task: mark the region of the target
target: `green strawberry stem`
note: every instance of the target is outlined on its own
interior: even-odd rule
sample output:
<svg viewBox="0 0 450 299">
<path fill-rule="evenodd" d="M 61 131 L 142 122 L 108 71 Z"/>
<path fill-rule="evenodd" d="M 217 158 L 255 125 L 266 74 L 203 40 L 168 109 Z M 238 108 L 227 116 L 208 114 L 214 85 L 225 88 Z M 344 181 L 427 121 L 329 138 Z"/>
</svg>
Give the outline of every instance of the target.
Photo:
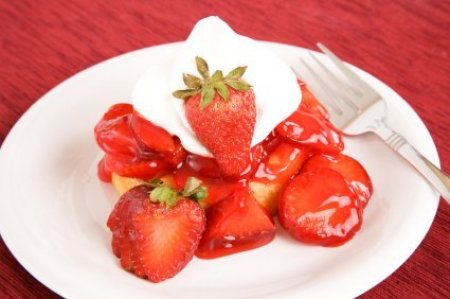
<svg viewBox="0 0 450 299">
<path fill-rule="evenodd" d="M 203 58 L 196 56 L 195 60 L 197 69 L 202 78 L 196 76 L 191 74 L 183 74 L 183 81 L 186 85 L 188 89 L 176 90 L 171 94 L 175 97 L 184 100 L 188 99 L 194 95 L 201 94 L 200 106 L 203 108 L 209 105 L 217 92 L 223 100 L 227 101 L 229 98 L 229 92 L 228 88 L 232 88 L 239 91 L 247 91 L 252 86 L 242 79 L 242 78 L 248 66 L 240 66 L 232 70 L 224 78 L 222 70 L 216 70 L 211 77 L 210 74 L 207 62 Z"/>
<path fill-rule="evenodd" d="M 173 188 L 164 184 L 162 180 L 159 179 L 153 180 L 148 184 L 154 188 L 150 193 L 150 200 L 153 202 L 157 202 L 165 204 L 169 208 L 173 207 L 177 202 L 180 197 L 189 198 L 194 200 L 199 201 L 207 197 L 208 193 L 206 187 L 202 185 L 200 180 L 194 177 L 189 177 L 186 182 L 184 188 L 179 192 Z"/>
</svg>

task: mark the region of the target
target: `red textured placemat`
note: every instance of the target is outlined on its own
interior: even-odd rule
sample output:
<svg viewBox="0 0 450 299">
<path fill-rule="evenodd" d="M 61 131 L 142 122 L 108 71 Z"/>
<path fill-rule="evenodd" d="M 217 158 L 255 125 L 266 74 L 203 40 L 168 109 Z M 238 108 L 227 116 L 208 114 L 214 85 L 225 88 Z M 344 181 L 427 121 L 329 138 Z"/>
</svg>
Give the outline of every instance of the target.
<svg viewBox="0 0 450 299">
<path fill-rule="evenodd" d="M 185 39 L 196 20 L 209 15 L 218 15 L 226 21 L 238 32 L 259 39 L 274 41 L 310 48 L 318 41 L 325 43 L 345 60 L 370 72 L 393 88 L 410 103 L 427 125 L 436 143 L 444 170 L 450 170 L 450 34 L 450 1 L 405 0 L 397 1 L 275 1 L 122 1 L 22 1 L 0 1 L 0 144 L 14 124 L 27 108 L 47 91 L 66 78 L 97 62 L 138 48 Z M 362 298 L 450 298 L 449 239 L 450 207 L 441 201 L 435 222 L 423 243 L 408 261 L 389 278 L 362 296 Z M 30 276 L 15 260 L 1 241 L 0 248 L 0 298 L 57 298 L 58 296 Z"/>
</svg>

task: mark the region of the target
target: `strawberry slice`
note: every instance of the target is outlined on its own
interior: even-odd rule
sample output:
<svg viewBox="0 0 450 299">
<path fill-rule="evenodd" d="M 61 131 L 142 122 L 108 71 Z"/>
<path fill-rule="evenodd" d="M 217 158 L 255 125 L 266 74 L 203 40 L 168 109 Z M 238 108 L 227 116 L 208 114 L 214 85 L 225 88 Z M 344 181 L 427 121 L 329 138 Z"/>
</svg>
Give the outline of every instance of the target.
<svg viewBox="0 0 450 299">
<path fill-rule="evenodd" d="M 193 171 L 197 173 L 201 176 L 211 178 L 220 178 L 221 174 L 218 164 L 214 158 L 205 157 L 193 154 L 188 154 L 186 158 L 186 163 Z"/>
<path fill-rule="evenodd" d="M 265 153 L 265 157 L 266 156 L 272 152 L 281 142 L 280 137 L 279 139 L 273 130 L 260 144 L 264 149 Z"/>
<path fill-rule="evenodd" d="M 182 145 L 180 140 L 177 136 L 173 136 L 174 148 L 174 150 L 169 152 L 163 152 L 162 154 L 165 160 L 169 162 L 171 165 L 175 166 L 179 166 L 185 159 L 187 155 L 186 151 Z"/>
<path fill-rule="evenodd" d="M 97 124 L 94 130 L 96 140 L 101 149 L 110 155 L 113 155 L 118 157 L 127 158 L 137 157 L 141 154 L 141 150 L 134 137 L 134 135 L 130 128 L 129 124 L 131 115 L 132 107 L 130 104 L 116 104 L 111 107 L 103 116 L 101 120 Z"/>
<path fill-rule="evenodd" d="M 186 152 L 182 146 L 180 140 L 176 137 L 170 135 L 167 131 L 160 127 L 153 124 L 136 111 L 133 111 L 130 122 L 132 130 L 143 148 L 148 149 L 146 150 L 163 154 L 166 160 L 172 164 L 176 165 L 183 161 L 186 155 Z"/>
<path fill-rule="evenodd" d="M 241 77 L 245 74 L 246 67 L 238 67 L 225 76 L 218 70 L 211 77 L 206 61 L 200 57 L 196 57 L 197 68 L 203 79 L 190 74 L 183 74 L 183 80 L 189 89 L 174 91 L 173 96 L 185 100 L 185 111 L 186 117 L 192 129 L 200 141 L 214 156 L 223 175 L 235 178 L 246 172 L 250 166 L 250 149 L 256 117 L 255 95 L 250 86 Z"/>
<path fill-rule="evenodd" d="M 275 235 L 275 225 L 272 216 L 261 206 L 256 201 L 249 190 L 246 188 L 238 188 L 230 197 L 223 200 L 212 206 L 207 212 L 207 221 L 205 231 L 196 252 L 196 256 L 205 259 L 210 259 L 220 257 L 255 248 L 260 247 L 272 241 Z"/>
<path fill-rule="evenodd" d="M 174 276 L 183 269 L 192 258 L 200 240 L 205 224 L 206 219 L 203 210 L 192 200 L 180 197 L 174 190 L 164 186 L 159 186 L 152 190 L 149 186 L 138 186 L 125 193 L 119 200 L 106 223 L 113 233 L 112 245 L 114 254 L 120 258 L 122 267 L 140 277 L 145 278 L 153 282 L 159 282 Z"/>
<path fill-rule="evenodd" d="M 324 246 L 337 246 L 341 245 L 353 237 L 354 234 L 360 229 L 362 220 L 362 209 L 354 192 L 350 188 L 341 174 L 333 170 L 320 168 L 313 171 L 300 174 L 289 183 L 279 201 L 278 216 L 281 224 L 292 237 L 302 242 L 317 244 Z"/>
<path fill-rule="evenodd" d="M 131 114 L 133 111 L 133 107 L 131 104 L 125 103 L 117 103 L 110 107 L 106 113 L 104 115 L 102 119 L 106 121 L 111 120 L 124 116 Z"/>
<path fill-rule="evenodd" d="M 346 179 L 350 186 L 358 196 L 360 202 L 363 208 L 365 207 L 373 192 L 372 184 L 369 176 L 363 166 L 356 160 L 346 155 L 342 154 L 332 156 L 317 154 L 308 160 L 303 170 L 306 172 L 310 172 L 316 169 L 327 168 L 337 171 Z"/>
<path fill-rule="evenodd" d="M 275 130 L 278 136 L 287 141 L 297 144 L 308 146 L 320 152 L 333 153 L 339 153 L 344 149 L 344 145 L 341 134 L 327 121 L 317 114 L 300 110 L 297 110 L 288 118 L 277 126 Z"/>
<path fill-rule="evenodd" d="M 104 159 L 104 164 L 107 169 L 123 177 L 138 178 L 147 180 L 152 179 L 161 175 L 173 169 L 174 167 L 164 160 L 158 157 L 142 159 L 142 158 L 124 159 L 109 155 L 106 155 Z"/>
<path fill-rule="evenodd" d="M 97 167 L 97 175 L 100 180 L 104 182 L 109 183 L 112 181 L 112 174 L 111 170 L 106 167 L 105 162 L 105 157 L 104 157 L 98 162 Z"/>
</svg>

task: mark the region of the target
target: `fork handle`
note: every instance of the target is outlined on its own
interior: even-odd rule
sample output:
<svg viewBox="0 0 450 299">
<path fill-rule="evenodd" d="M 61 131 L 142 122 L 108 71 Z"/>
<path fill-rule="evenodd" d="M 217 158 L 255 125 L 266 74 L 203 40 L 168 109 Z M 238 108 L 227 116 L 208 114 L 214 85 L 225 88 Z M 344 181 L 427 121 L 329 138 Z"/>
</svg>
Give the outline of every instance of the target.
<svg viewBox="0 0 450 299">
<path fill-rule="evenodd" d="M 390 128 L 383 122 L 381 121 L 374 132 L 386 142 L 389 147 L 399 154 L 420 172 L 423 177 L 427 179 L 448 203 L 450 204 L 450 176 L 443 171 L 426 158 L 416 149 L 412 145 L 407 142 L 405 138 Z"/>
</svg>

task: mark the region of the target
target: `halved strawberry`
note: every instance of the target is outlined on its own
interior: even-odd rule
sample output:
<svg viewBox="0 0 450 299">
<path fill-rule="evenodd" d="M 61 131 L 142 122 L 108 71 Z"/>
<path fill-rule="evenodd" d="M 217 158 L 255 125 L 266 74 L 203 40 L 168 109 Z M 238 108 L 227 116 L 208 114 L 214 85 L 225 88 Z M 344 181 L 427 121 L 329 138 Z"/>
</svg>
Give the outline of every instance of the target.
<svg viewBox="0 0 450 299">
<path fill-rule="evenodd" d="M 134 137 L 134 135 L 130 128 L 129 124 L 131 115 L 132 107 L 130 104 L 116 104 L 109 108 L 109 109 L 95 127 L 94 131 L 96 140 L 101 149 L 108 154 L 120 157 L 124 157 L 128 158 L 133 157 L 137 157 L 141 154 L 141 150 Z"/>
<path fill-rule="evenodd" d="M 192 258 L 196 249 L 205 225 L 205 218 L 203 210 L 195 203 L 191 200 L 185 199 L 180 200 L 174 207 L 167 209 L 164 205 L 151 203 L 147 198 L 142 211 L 138 211 L 132 216 L 131 225 L 132 238 L 134 239 L 132 250 L 132 259 L 135 274 L 141 277 L 146 278 L 153 282 L 159 282 L 171 277 L 181 271 Z"/>
<path fill-rule="evenodd" d="M 106 168 L 113 172 L 125 177 L 145 179 L 148 180 L 159 176 L 173 169 L 173 166 L 161 158 L 155 157 L 143 159 L 141 158 L 126 159 L 120 158 L 110 155 L 106 155 L 104 159 L 104 163 Z"/>
<path fill-rule="evenodd" d="M 351 238 L 360 229 L 362 220 L 362 209 L 355 194 L 350 188 L 341 174 L 333 170 L 320 168 L 310 172 L 305 172 L 299 175 L 291 181 L 284 191 L 279 201 L 279 205 L 278 214 L 280 223 L 288 232 L 292 237 L 302 242 L 317 244 L 324 246 L 337 246 L 341 245 Z"/>
<path fill-rule="evenodd" d="M 247 67 L 238 67 L 225 76 L 219 69 L 211 77 L 206 61 L 200 57 L 196 57 L 197 68 L 202 77 L 202 79 L 190 74 L 183 74 L 183 80 L 189 89 L 174 91 L 173 96 L 186 100 L 185 107 L 186 117 L 192 129 L 200 141 L 214 155 L 223 175 L 235 178 L 246 172 L 250 164 L 250 149 L 256 118 L 255 96 L 251 86 L 241 79 Z"/>
<path fill-rule="evenodd" d="M 197 203 L 189 199 L 179 197 L 178 193 L 168 187 L 160 186 L 152 190 L 149 186 L 138 186 L 125 193 L 118 201 L 108 220 L 108 226 L 113 233 L 112 245 L 115 255 L 121 259 L 121 264 L 126 270 L 134 272 L 138 276 L 154 282 L 159 282 L 174 276 L 185 267 L 192 258 L 200 240 L 206 221 L 204 212 Z"/>
<path fill-rule="evenodd" d="M 249 190 L 246 188 L 238 188 L 231 196 L 212 206 L 207 212 L 207 221 L 205 231 L 195 254 L 199 258 L 210 259 L 220 257 L 247 250 L 253 249 L 267 244 L 272 241 L 275 235 L 275 225 L 272 216 L 261 206 L 256 201 Z"/>
<path fill-rule="evenodd" d="M 369 176 L 363 166 L 356 160 L 344 154 L 339 154 L 335 156 L 316 154 L 307 161 L 303 170 L 305 172 L 310 172 L 316 169 L 323 168 L 327 168 L 332 169 L 338 172 L 346 179 L 350 186 L 356 193 L 363 207 L 365 207 L 373 192 L 372 184 Z"/>
<path fill-rule="evenodd" d="M 308 146 L 320 152 L 333 153 L 339 153 L 344 149 L 344 145 L 341 134 L 327 121 L 317 114 L 300 110 L 297 110 L 288 118 L 277 126 L 275 130 L 278 136 L 285 140 L 296 144 Z"/>
<path fill-rule="evenodd" d="M 136 111 L 133 111 L 130 122 L 132 130 L 134 133 L 137 139 L 145 149 L 159 153 L 161 153 L 170 164 L 176 165 L 183 161 L 186 155 L 186 152 L 182 146 L 180 140 L 176 137 L 171 135 L 165 130 L 149 121 Z"/>
<path fill-rule="evenodd" d="M 132 260 L 132 244 L 129 235 L 130 228 L 129 221 L 130 210 L 133 202 L 139 202 L 141 198 L 148 198 L 148 189 L 144 186 L 140 186 L 130 190 L 122 196 L 120 198 L 116 204 L 107 221 L 107 226 L 113 233 L 111 245 L 112 245 L 113 252 L 120 260 L 121 266 L 128 271 L 132 271 L 133 267 Z"/>
</svg>

